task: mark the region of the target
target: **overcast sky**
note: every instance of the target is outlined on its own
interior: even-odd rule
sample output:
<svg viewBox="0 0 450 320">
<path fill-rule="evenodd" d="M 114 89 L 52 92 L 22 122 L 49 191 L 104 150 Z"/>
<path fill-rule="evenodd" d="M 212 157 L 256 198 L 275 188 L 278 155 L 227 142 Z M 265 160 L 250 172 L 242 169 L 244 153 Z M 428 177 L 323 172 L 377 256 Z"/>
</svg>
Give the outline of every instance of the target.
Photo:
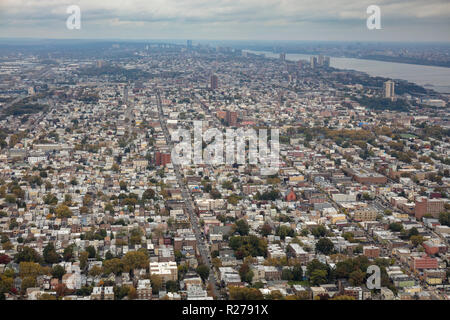
<svg viewBox="0 0 450 320">
<path fill-rule="evenodd" d="M 450 0 L 444 0 L 101 0 L 0 0 L 0 37 L 75 38 L 172 39 L 262 40 L 343 40 L 374 41 L 441 41 L 450 42 Z M 381 30 L 368 30 L 366 26 L 367 15 L 366 10 L 369 5 L 378 5 L 381 10 Z M 69 15 L 65 12 L 69 5 L 78 5 L 81 10 L 81 30 L 68 30 L 65 25 Z"/>
</svg>

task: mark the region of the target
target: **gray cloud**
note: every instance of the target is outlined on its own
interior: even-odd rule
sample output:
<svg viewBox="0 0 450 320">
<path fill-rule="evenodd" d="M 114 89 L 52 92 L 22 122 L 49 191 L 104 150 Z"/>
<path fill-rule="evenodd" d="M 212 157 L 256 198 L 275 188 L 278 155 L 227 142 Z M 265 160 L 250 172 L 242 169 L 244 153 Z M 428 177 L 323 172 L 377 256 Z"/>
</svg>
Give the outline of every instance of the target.
<svg viewBox="0 0 450 320">
<path fill-rule="evenodd" d="M 332 40 L 346 36 L 351 38 L 357 35 L 364 38 L 365 29 L 366 9 L 369 5 L 375 4 L 381 7 L 382 25 L 389 26 L 391 32 L 390 37 L 397 36 L 403 40 L 407 34 L 413 40 L 431 40 L 427 37 L 420 39 L 420 35 L 432 33 L 442 41 L 449 41 L 450 7 L 447 0 L 336 0 L 332 1 L 318 0 L 140 0 L 112 0 L 104 1 L 82 0 L 1 0 L 0 5 L 0 36 L 40 36 L 57 37 L 70 36 L 65 29 L 66 9 L 69 5 L 79 5 L 82 13 L 82 29 L 78 35 L 94 38 L 109 37 L 111 33 L 122 36 L 133 31 L 136 36 L 141 37 L 146 34 L 149 38 L 174 34 L 189 35 L 194 38 L 232 38 L 236 30 L 240 30 L 239 36 L 250 38 L 273 35 L 284 37 L 289 34 L 296 39 L 302 39 L 306 36 L 319 37 L 328 37 Z M 299 28 L 303 30 L 296 35 L 291 31 Z M 421 33 L 413 32 L 419 26 L 423 29 Z M 382 32 L 387 35 L 389 30 Z M 309 33 L 304 31 L 309 27 Z M 174 30 L 167 30 L 168 26 Z M 442 27 L 448 31 L 443 32 Z"/>
</svg>

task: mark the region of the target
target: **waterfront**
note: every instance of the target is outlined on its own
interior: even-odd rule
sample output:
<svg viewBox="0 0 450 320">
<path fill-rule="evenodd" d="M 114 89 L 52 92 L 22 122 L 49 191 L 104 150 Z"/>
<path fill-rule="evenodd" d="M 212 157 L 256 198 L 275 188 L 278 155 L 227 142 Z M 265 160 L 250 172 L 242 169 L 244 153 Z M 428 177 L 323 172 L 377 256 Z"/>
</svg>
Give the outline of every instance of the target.
<svg viewBox="0 0 450 320">
<path fill-rule="evenodd" d="M 330 57 L 330 66 L 340 69 L 346 69 L 364 72 L 372 76 L 377 76 L 395 79 L 401 79 L 409 81 L 441 93 L 450 93 L 450 68 L 399 63 L 360 59 L 352 58 Z M 286 59 L 291 61 L 304 60 L 309 61 L 311 54 L 286 54 Z M 266 51 L 260 51 L 244 50 L 255 54 L 265 54 L 266 57 L 278 58 L 280 54 Z"/>
</svg>

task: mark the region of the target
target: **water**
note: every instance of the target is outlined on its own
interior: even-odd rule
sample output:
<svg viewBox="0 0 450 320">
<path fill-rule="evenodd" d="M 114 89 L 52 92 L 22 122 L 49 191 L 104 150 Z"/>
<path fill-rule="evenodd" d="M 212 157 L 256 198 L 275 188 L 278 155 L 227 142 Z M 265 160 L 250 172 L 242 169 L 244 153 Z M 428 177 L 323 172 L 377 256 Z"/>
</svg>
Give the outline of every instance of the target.
<svg viewBox="0 0 450 320">
<path fill-rule="evenodd" d="M 330 65 L 335 68 L 342 69 L 349 69 L 364 72 L 372 76 L 377 76 L 389 78 L 406 80 L 436 91 L 442 93 L 450 93 L 450 68 L 433 66 L 428 66 L 380 61 L 351 58 L 330 57 Z M 291 61 L 306 60 L 309 62 L 311 55 L 303 54 L 286 54 L 286 59 Z M 279 54 L 271 52 L 246 50 L 248 52 L 256 54 L 263 54 L 267 57 L 279 58 Z"/>
</svg>

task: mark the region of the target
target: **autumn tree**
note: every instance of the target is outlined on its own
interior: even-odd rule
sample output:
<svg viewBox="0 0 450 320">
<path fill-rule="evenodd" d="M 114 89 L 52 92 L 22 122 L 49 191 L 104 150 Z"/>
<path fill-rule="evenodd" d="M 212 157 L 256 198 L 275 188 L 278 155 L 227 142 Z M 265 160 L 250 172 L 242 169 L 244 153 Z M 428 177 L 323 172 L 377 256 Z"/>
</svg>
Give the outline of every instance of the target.
<svg viewBox="0 0 450 320">
<path fill-rule="evenodd" d="M 159 293 L 160 290 L 162 286 L 162 280 L 160 276 L 154 274 L 150 276 L 151 284 L 152 288 L 152 292 L 155 294 Z"/>
<path fill-rule="evenodd" d="M 149 261 L 148 257 L 146 253 L 138 250 L 139 251 L 131 251 L 126 253 L 122 258 L 123 265 L 124 267 L 124 271 L 128 272 L 137 268 L 146 268 L 148 267 Z"/>
<path fill-rule="evenodd" d="M 103 267 L 106 274 L 114 273 L 116 275 L 120 274 L 124 269 L 124 265 L 121 259 L 115 258 L 111 258 L 113 259 L 103 261 Z"/>
<path fill-rule="evenodd" d="M 57 207 L 56 206 L 55 212 L 57 217 L 60 218 L 67 218 L 72 216 L 72 212 L 67 205 L 62 204 Z"/>
</svg>

